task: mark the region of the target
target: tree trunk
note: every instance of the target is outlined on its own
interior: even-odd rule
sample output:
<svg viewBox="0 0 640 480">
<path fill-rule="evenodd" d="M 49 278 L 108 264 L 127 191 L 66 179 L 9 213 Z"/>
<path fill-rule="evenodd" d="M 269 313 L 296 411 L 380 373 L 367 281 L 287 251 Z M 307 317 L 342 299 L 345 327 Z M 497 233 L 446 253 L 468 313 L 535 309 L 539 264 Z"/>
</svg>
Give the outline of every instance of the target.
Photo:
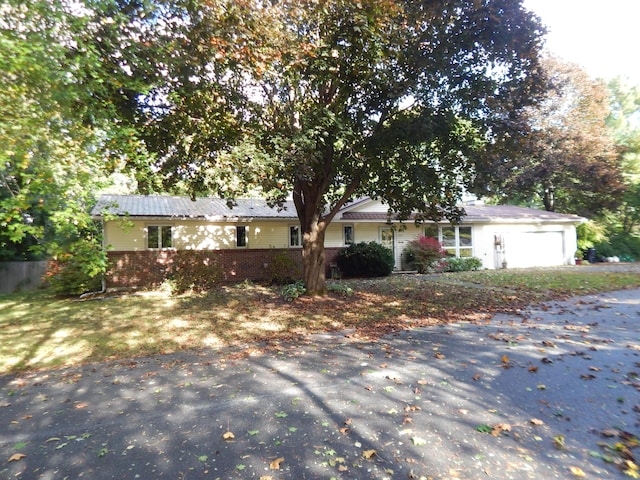
<svg viewBox="0 0 640 480">
<path fill-rule="evenodd" d="M 324 244 L 325 230 L 321 224 L 314 222 L 307 226 L 303 226 L 303 246 L 302 250 L 303 270 L 303 277 L 307 295 L 315 296 L 327 294 L 325 267 L 325 248 Z"/>
<path fill-rule="evenodd" d="M 546 211 L 553 212 L 555 211 L 555 203 L 554 188 L 552 187 L 547 187 L 544 192 L 543 201 L 545 208 Z"/>
</svg>

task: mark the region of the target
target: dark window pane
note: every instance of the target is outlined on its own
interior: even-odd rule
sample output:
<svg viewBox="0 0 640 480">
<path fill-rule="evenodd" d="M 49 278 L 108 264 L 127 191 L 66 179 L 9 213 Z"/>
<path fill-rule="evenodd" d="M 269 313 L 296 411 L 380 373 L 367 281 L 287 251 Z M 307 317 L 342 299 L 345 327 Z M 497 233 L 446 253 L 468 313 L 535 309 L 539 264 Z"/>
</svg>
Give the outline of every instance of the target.
<svg viewBox="0 0 640 480">
<path fill-rule="evenodd" d="M 439 234 L 437 225 L 433 224 L 428 224 L 430 225 L 425 225 L 424 230 L 424 236 L 426 237 L 438 239 L 439 238 L 438 234 Z"/>
<path fill-rule="evenodd" d="M 353 244 L 354 240 L 353 231 L 353 226 L 344 226 L 344 244 L 347 245 Z"/>
<path fill-rule="evenodd" d="M 239 247 L 246 247 L 247 245 L 247 227 L 245 226 L 236 226 L 236 246 Z"/>
<path fill-rule="evenodd" d="M 290 238 L 289 245 L 292 246 L 298 246 L 301 244 L 300 241 L 300 227 L 298 226 L 291 226 L 290 229 Z"/>
<path fill-rule="evenodd" d="M 170 226 L 163 226 L 161 230 L 162 230 L 162 248 L 171 248 L 172 246 L 172 227 Z"/>
<path fill-rule="evenodd" d="M 442 230 L 442 241 L 445 247 L 456 247 L 455 228 L 453 227 L 443 227 Z"/>
<path fill-rule="evenodd" d="M 149 249 L 155 249 L 159 248 L 159 227 L 155 226 L 148 226 L 147 233 L 147 245 Z"/>
<path fill-rule="evenodd" d="M 460 246 L 464 246 L 468 247 L 472 246 L 472 231 L 471 227 L 459 227 Z"/>
</svg>

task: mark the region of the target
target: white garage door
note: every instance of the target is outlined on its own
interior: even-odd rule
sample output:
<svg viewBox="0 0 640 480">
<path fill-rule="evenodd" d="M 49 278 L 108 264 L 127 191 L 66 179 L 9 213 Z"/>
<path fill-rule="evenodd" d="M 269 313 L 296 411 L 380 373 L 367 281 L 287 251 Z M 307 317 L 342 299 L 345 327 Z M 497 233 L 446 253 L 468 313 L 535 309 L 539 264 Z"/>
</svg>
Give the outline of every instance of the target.
<svg viewBox="0 0 640 480">
<path fill-rule="evenodd" d="M 504 254 L 509 268 L 542 267 L 564 265 L 563 238 L 563 232 L 527 232 L 525 233 L 511 233 L 503 234 L 504 241 Z"/>
</svg>

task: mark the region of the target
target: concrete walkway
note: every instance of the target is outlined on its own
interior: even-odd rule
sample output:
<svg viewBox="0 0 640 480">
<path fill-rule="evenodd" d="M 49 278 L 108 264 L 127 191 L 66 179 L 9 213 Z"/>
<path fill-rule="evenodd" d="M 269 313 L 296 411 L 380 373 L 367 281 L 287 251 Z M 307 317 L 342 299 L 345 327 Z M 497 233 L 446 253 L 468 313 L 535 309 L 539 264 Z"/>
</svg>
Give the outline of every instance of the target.
<svg viewBox="0 0 640 480">
<path fill-rule="evenodd" d="M 499 315 L 489 322 L 456 324 L 400 332 L 370 343 L 361 343 L 342 334 L 313 336 L 295 345 L 283 345 L 279 352 L 235 360 L 232 352 L 205 352 L 164 356 L 0 378 L 0 479 L 249 479 L 478 479 L 625 478 L 623 460 L 639 455 L 631 436 L 640 434 L 640 290 L 631 290 L 533 307 L 514 316 Z"/>
</svg>

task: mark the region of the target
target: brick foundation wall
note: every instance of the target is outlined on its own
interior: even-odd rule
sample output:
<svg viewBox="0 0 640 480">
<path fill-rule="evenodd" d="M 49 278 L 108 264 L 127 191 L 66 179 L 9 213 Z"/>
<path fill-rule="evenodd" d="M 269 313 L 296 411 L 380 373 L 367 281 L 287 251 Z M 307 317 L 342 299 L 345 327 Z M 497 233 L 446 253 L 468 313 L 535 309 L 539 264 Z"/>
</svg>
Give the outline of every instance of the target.
<svg viewBox="0 0 640 480">
<path fill-rule="evenodd" d="M 213 265 L 220 269 L 222 274 L 222 281 L 232 283 L 246 280 L 259 281 L 264 281 L 268 279 L 270 274 L 269 265 L 274 255 L 285 253 L 291 256 L 302 271 L 301 249 L 251 249 L 239 250 L 178 251 L 172 250 L 152 251 L 116 251 L 108 252 L 110 267 L 106 277 L 106 288 L 133 287 L 153 287 L 159 285 L 174 272 L 177 262 L 178 254 L 182 257 L 192 257 L 190 260 Z M 327 279 L 330 274 L 330 265 L 336 258 L 340 248 L 325 248 Z"/>
</svg>

